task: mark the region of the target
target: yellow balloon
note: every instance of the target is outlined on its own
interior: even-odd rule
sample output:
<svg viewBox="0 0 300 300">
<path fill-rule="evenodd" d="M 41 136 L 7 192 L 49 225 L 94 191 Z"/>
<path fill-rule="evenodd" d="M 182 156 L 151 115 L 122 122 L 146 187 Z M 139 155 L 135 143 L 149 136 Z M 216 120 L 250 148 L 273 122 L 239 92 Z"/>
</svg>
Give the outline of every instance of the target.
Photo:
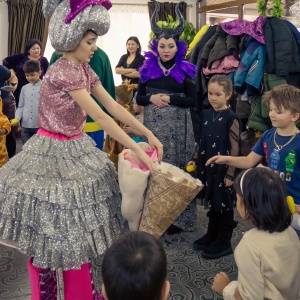
<svg viewBox="0 0 300 300">
<path fill-rule="evenodd" d="M 16 125 L 18 122 L 19 124 L 19 120 L 15 118 L 10 120 L 11 125 Z"/>
<path fill-rule="evenodd" d="M 195 171 L 196 169 L 196 165 L 190 165 L 186 167 L 186 171 L 190 173 L 191 172 Z"/>
<path fill-rule="evenodd" d="M 287 203 L 290 210 L 292 214 L 295 214 L 296 213 L 295 204 L 293 198 L 294 197 L 288 196 L 287 197 Z"/>
</svg>

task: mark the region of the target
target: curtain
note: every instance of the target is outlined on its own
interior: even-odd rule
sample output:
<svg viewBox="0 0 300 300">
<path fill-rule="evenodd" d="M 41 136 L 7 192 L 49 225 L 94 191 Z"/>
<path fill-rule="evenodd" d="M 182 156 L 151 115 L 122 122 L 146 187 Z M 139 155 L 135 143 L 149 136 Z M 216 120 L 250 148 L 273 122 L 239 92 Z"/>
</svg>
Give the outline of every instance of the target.
<svg viewBox="0 0 300 300">
<path fill-rule="evenodd" d="M 42 43 L 42 55 L 46 44 L 48 32 L 48 25 L 49 21 L 44 18 L 42 11 L 42 6 L 43 0 L 7 0 L 8 10 L 9 27 L 8 48 L 8 55 L 11 55 L 23 52 L 25 44 L 28 40 L 35 38 L 35 39 L 39 39 Z"/>
<path fill-rule="evenodd" d="M 169 2 L 162 2 L 164 3 L 159 3 L 160 5 L 160 9 L 158 15 L 158 20 L 162 21 L 166 21 L 167 20 L 167 16 L 170 15 L 172 16 L 175 21 L 176 18 L 175 8 L 177 4 L 178 3 Z M 179 4 L 179 8 L 185 20 L 186 20 L 186 15 L 187 5 L 184 1 Z M 148 2 L 148 7 L 150 21 L 155 8 L 155 3 L 153 2 Z"/>
</svg>

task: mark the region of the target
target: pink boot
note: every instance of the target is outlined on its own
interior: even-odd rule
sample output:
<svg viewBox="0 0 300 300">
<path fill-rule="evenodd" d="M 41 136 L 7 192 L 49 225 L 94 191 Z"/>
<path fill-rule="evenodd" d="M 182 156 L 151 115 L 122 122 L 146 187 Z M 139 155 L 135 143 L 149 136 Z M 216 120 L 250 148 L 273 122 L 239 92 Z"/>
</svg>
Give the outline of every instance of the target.
<svg viewBox="0 0 300 300">
<path fill-rule="evenodd" d="M 90 264 L 88 263 L 82 265 L 80 270 L 73 270 L 63 271 L 64 289 L 64 294 L 65 300 L 105 300 L 101 294 L 97 293 L 94 287 L 92 276 L 90 269 Z"/>
<path fill-rule="evenodd" d="M 28 265 L 28 271 L 30 279 L 30 284 L 32 292 L 31 300 L 57 300 L 57 284 L 56 271 L 52 271 L 49 269 L 44 269 L 35 267 L 32 263 L 33 259 L 34 258 L 29 258 L 27 265 Z"/>
</svg>

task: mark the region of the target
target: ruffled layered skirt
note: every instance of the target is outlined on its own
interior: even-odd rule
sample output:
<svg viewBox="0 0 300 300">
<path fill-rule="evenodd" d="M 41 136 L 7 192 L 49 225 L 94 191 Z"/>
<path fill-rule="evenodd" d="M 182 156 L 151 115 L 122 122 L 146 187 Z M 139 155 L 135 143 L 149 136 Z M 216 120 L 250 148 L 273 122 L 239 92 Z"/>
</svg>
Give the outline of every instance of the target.
<svg viewBox="0 0 300 300">
<path fill-rule="evenodd" d="M 63 141 L 40 135 L 35 135 L 23 146 L 23 150 L 4 165 L 0 170 L 0 237 L 15 245 L 23 253 L 34 257 L 34 264 L 39 267 L 55 269 L 60 267 L 65 270 L 74 269 L 79 269 L 81 265 L 102 254 L 126 227 L 120 208 L 121 198 L 116 179 L 116 173 L 113 163 L 108 159 L 106 154 L 96 148 L 93 140 L 85 134 L 79 138 Z"/>
<path fill-rule="evenodd" d="M 163 161 L 169 163 L 184 170 L 187 163 L 192 157 L 195 147 L 195 142 L 190 112 L 190 108 L 183 108 L 176 106 L 169 106 L 164 108 L 156 109 L 151 105 L 146 105 L 144 112 L 144 125 L 153 132 L 153 133 L 160 141 L 163 145 L 164 152 Z M 185 231 L 194 231 L 197 225 L 197 219 L 196 202 L 192 201 L 173 223 L 175 225 Z"/>
</svg>

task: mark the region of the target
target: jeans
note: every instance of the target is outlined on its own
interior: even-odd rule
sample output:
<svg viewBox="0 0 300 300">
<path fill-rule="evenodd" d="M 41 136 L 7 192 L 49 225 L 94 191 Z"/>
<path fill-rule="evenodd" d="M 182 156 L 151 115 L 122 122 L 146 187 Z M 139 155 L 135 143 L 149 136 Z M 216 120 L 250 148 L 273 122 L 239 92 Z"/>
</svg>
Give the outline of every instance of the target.
<svg viewBox="0 0 300 300">
<path fill-rule="evenodd" d="M 38 128 L 26 128 L 22 127 L 21 130 L 21 136 L 22 144 L 24 145 L 31 137 L 37 133 Z"/>
</svg>

